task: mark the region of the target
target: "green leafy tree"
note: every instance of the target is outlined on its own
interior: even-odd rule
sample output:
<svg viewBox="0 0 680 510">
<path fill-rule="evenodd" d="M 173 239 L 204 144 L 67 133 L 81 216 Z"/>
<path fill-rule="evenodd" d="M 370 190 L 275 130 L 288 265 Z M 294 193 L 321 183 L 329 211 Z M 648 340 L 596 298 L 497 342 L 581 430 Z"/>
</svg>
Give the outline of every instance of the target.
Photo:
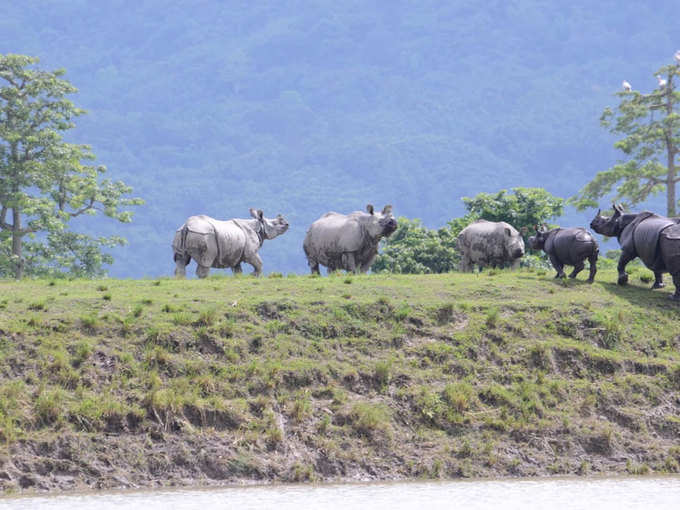
<svg viewBox="0 0 680 510">
<path fill-rule="evenodd" d="M 677 174 L 676 157 L 680 151 L 680 93 L 675 90 L 675 79 L 680 73 L 680 64 L 662 66 L 655 74 L 660 85 L 648 95 L 632 90 L 619 92 L 620 104 L 616 110 L 607 107 L 601 117 L 601 125 L 617 135 L 624 135 L 614 146 L 629 158 L 600 173 L 569 201 L 579 209 L 598 206 L 598 200 L 615 192 L 614 200 L 625 202 L 631 205 L 639 203 L 658 193 L 666 192 L 666 212 L 668 216 L 676 216 L 676 185 L 680 179 Z"/>
<path fill-rule="evenodd" d="M 424 227 L 419 219 L 408 219 L 401 216 L 398 220 L 398 228 L 391 236 L 382 241 L 382 252 L 376 259 L 372 267 L 372 271 L 377 272 L 385 271 L 397 273 L 443 273 L 455 269 L 458 261 L 456 250 L 456 234 L 448 226 L 435 231 Z"/>
<path fill-rule="evenodd" d="M 123 222 L 131 221 L 132 213 L 122 208 L 143 203 L 141 199 L 125 197 L 132 189 L 123 183 L 102 178 L 106 167 L 87 164 L 95 158 L 89 146 L 65 142 L 62 135 L 74 126 L 74 119 L 85 113 L 66 97 L 78 91 L 63 77 L 65 70 L 46 71 L 35 68 L 38 58 L 21 55 L 0 55 L 0 259 L 0 269 L 19 279 L 27 268 L 35 275 L 44 270 L 81 268 L 84 275 L 95 275 L 101 273 L 101 264 L 110 262 L 110 256 L 101 254 L 100 247 L 124 243 L 123 238 L 92 238 L 83 234 L 75 234 L 67 232 L 67 223 L 73 218 L 99 212 Z M 27 267 L 27 253 L 31 261 Z"/>
<path fill-rule="evenodd" d="M 541 224 L 563 214 L 564 199 L 554 196 L 542 188 L 529 188 L 517 187 L 511 189 L 511 194 L 505 190 L 501 190 L 495 193 L 480 193 L 472 198 L 464 197 L 463 201 L 469 213 L 468 218 L 468 223 L 477 219 L 484 219 L 490 221 L 504 221 L 510 224 L 522 232 L 527 232 L 537 224 Z"/>
</svg>

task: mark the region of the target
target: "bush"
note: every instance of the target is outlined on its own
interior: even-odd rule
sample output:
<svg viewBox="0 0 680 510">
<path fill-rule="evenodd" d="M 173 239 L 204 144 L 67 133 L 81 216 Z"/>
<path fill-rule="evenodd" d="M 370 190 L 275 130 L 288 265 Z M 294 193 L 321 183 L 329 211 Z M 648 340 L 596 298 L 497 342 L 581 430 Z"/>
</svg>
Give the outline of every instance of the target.
<svg viewBox="0 0 680 510">
<path fill-rule="evenodd" d="M 425 228 L 418 219 L 410 220 L 402 217 L 398 219 L 398 228 L 389 238 L 382 239 L 382 252 L 376 259 L 371 270 L 375 272 L 385 272 L 419 274 L 426 273 L 440 273 L 452 271 L 456 268 L 458 261 L 456 250 L 456 238 L 449 226 L 436 230 Z"/>
</svg>

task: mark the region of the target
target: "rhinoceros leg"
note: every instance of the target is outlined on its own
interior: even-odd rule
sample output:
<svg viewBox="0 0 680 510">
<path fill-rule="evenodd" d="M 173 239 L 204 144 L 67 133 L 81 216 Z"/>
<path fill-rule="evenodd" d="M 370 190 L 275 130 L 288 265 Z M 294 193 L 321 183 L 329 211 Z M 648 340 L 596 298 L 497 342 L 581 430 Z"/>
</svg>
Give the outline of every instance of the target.
<svg viewBox="0 0 680 510">
<path fill-rule="evenodd" d="M 655 280 L 653 286 L 652 284 L 652 289 L 657 289 L 665 287 L 665 285 L 663 281 L 663 274 L 664 273 L 655 271 L 654 273 L 655 277 Z"/>
<path fill-rule="evenodd" d="M 249 257 L 251 258 L 244 260 L 254 268 L 253 275 L 259 277 L 262 271 L 263 264 L 259 254 L 255 253 Z"/>
<path fill-rule="evenodd" d="M 553 267 L 556 270 L 557 274 L 556 272 L 555 278 L 564 278 L 565 276 L 564 269 L 563 271 L 564 266 L 560 260 L 554 255 L 549 255 L 549 258 Z"/>
<path fill-rule="evenodd" d="M 232 270 L 233 274 L 241 274 L 242 272 L 242 268 L 240 263 L 239 263 L 232 267 Z"/>
<path fill-rule="evenodd" d="M 342 254 L 342 265 L 346 271 L 356 273 L 358 273 L 358 270 L 355 259 L 355 256 L 353 252 L 347 252 Z"/>
<path fill-rule="evenodd" d="M 635 256 L 632 256 L 626 252 L 622 252 L 617 266 L 618 275 L 618 279 L 617 283 L 620 285 L 626 285 L 628 281 L 628 275 L 625 270 L 627 264 L 635 258 Z"/>
<path fill-rule="evenodd" d="M 589 283 L 593 283 L 597 270 L 598 251 L 596 251 L 588 257 L 589 263 L 589 277 L 587 281 Z"/>
<path fill-rule="evenodd" d="M 208 266 L 203 266 L 199 264 L 197 266 L 196 273 L 197 277 L 202 279 L 207 277 L 211 268 Z"/>
<path fill-rule="evenodd" d="M 463 255 L 460 261 L 460 263 L 459 267 L 461 272 L 469 272 L 473 270 L 472 260 L 471 260 L 469 256 L 465 255 Z"/>
<path fill-rule="evenodd" d="M 183 256 L 179 254 L 175 254 L 174 258 L 176 263 L 175 276 L 179 278 L 184 278 L 186 275 L 186 266 L 190 262 L 191 258 L 188 254 Z"/>
<path fill-rule="evenodd" d="M 676 300 L 680 300 L 680 272 L 677 272 L 672 274 L 673 281 L 675 288 L 675 292 L 671 297 L 671 299 Z"/>
<path fill-rule="evenodd" d="M 572 279 L 576 278 L 577 275 L 583 270 L 585 266 L 583 261 L 581 261 L 581 262 L 575 265 L 573 271 L 569 274 L 569 278 Z"/>
<path fill-rule="evenodd" d="M 316 274 L 320 275 L 319 263 L 315 261 L 309 259 L 308 263 L 311 271 L 311 274 Z"/>
</svg>

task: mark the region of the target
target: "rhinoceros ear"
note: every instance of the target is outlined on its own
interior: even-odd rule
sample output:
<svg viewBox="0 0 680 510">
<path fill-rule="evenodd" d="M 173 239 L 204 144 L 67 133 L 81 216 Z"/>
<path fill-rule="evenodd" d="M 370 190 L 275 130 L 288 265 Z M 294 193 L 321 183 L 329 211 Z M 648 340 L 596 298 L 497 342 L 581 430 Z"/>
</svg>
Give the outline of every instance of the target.
<svg viewBox="0 0 680 510">
<path fill-rule="evenodd" d="M 373 215 L 374 213 L 374 206 L 371 204 L 367 204 L 366 209 L 369 214 Z"/>
<path fill-rule="evenodd" d="M 504 227 L 504 231 L 506 236 L 511 236 L 511 231 L 509 227 Z"/>
<path fill-rule="evenodd" d="M 392 205 L 385 205 L 382 211 L 383 216 L 384 215 L 388 215 L 391 214 L 392 210 Z"/>
<path fill-rule="evenodd" d="M 261 220 L 263 219 L 263 211 L 259 209 L 250 208 L 249 210 L 252 217 L 256 219 Z"/>
</svg>

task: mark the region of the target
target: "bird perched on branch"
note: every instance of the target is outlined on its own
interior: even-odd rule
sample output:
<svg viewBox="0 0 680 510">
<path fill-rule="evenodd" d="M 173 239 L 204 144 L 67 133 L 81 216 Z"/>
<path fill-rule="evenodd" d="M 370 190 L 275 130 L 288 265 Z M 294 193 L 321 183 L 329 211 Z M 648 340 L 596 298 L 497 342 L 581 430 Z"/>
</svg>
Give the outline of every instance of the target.
<svg viewBox="0 0 680 510">
<path fill-rule="evenodd" d="M 660 75 L 656 75 L 657 81 L 658 81 L 658 85 L 660 89 L 664 89 L 666 85 L 667 81 L 659 76 Z"/>
<path fill-rule="evenodd" d="M 629 92 L 632 90 L 631 84 L 628 81 L 624 80 L 623 79 L 622 86 L 624 91 Z"/>
</svg>

